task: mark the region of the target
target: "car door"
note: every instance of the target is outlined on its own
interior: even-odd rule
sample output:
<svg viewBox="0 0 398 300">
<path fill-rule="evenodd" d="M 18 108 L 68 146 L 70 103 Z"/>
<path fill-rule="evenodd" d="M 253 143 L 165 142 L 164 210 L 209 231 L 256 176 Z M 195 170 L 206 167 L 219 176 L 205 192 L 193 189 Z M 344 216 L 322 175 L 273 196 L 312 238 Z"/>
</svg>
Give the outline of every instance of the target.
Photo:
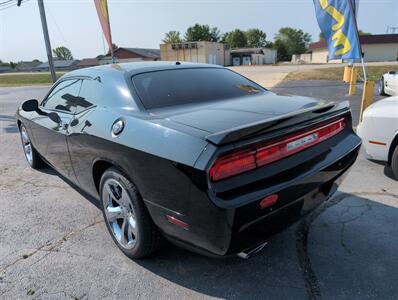
<svg viewBox="0 0 398 300">
<path fill-rule="evenodd" d="M 73 168 L 80 186 L 86 191 L 93 194 L 96 191 L 87 189 L 92 185 L 92 167 L 94 158 L 98 157 L 102 147 L 101 144 L 101 140 L 88 132 L 93 129 L 91 121 L 93 122 L 92 115 L 96 107 L 100 102 L 102 91 L 102 83 L 97 79 L 83 78 L 78 100 L 75 104 L 74 118 L 72 121 L 68 130 L 67 138 L 67 142 Z"/>
<path fill-rule="evenodd" d="M 80 91 L 81 85 L 81 79 L 75 78 L 64 80 L 56 85 L 42 102 L 40 106 L 40 113 L 32 119 L 34 125 L 32 129 L 35 142 L 35 146 L 41 155 L 59 172 L 73 182 L 77 181 L 71 164 L 70 156 L 66 140 L 66 136 L 76 108 L 75 103 Z M 59 117 L 59 122 L 53 120 L 49 115 L 50 113 L 55 114 Z"/>
</svg>

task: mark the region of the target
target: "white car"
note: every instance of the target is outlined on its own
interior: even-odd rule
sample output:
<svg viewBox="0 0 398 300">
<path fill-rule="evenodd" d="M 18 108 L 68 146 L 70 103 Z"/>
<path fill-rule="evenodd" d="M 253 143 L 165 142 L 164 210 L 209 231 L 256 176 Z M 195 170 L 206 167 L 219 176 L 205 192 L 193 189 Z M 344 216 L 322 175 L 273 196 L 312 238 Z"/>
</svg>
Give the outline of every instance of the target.
<svg viewBox="0 0 398 300">
<path fill-rule="evenodd" d="M 380 83 L 378 87 L 378 91 L 379 95 L 383 95 L 398 96 L 398 72 L 396 71 L 390 71 L 382 76 Z"/>
<path fill-rule="evenodd" d="M 357 126 L 357 134 L 362 138 L 367 157 L 370 159 L 387 162 L 391 167 L 395 177 L 398 181 L 398 96 L 381 99 L 370 106 L 364 111 L 362 122 Z"/>
</svg>

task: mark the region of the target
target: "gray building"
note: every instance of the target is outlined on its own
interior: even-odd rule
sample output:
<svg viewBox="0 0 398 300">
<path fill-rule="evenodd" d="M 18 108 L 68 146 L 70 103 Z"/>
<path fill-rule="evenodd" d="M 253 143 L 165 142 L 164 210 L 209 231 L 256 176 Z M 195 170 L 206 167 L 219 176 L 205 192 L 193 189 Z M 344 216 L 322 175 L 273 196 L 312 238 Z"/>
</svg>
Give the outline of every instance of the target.
<svg viewBox="0 0 398 300">
<path fill-rule="evenodd" d="M 18 62 L 18 63 L 16 67 L 17 71 L 22 72 L 31 72 L 35 69 L 34 68 L 42 64 L 42 62 L 38 60 L 33 60 L 35 61 L 22 61 Z"/>
<path fill-rule="evenodd" d="M 76 67 L 79 62 L 79 60 L 54 60 L 54 67 L 56 70 L 57 71 L 68 71 L 76 69 Z M 49 63 L 47 62 L 45 62 L 33 68 L 34 71 L 39 71 L 37 72 L 45 71 L 49 71 Z"/>
<path fill-rule="evenodd" d="M 0 73 L 5 73 L 12 72 L 15 70 L 11 68 L 12 67 L 6 66 L 0 66 Z"/>
</svg>

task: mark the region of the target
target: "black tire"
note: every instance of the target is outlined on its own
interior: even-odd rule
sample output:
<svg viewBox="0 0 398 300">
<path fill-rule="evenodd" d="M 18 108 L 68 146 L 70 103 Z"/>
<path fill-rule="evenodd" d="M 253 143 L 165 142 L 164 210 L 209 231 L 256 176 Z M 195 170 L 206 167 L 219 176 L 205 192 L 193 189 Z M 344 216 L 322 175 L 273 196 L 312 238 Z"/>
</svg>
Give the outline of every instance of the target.
<svg viewBox="0 0 398 300">
<path fill-rule="evenodd" d="M 385 96 L 386 94 L 385 95 L 384 84 L 384 78 L 382 77 L 379 83 L 379 95 L 381 96 Z"/>
<path fill-rule="evenodd" d="M 37 151 L 32 144 L 29 136 L 25 126 L 21 123 L 19 130 L 20 128 L 20 135 L 24 153 L 26 159 L 31 168 L 35 169 L 39 169 L 45 166 L 46 165 Z M 30 152 L 28 155 L 26 148 L 26 147 L 29 143 L 30 148 Z M 24 137 L 24 134 L 26 134 L 26 137 Z"/>
<path fill-rule="evenodd" d="M 100 201 L 105 223 L 111 236 L 115 243 L 124 254 L 130 258 L 134 259 L 143 258 L 148 256 L 159 248 L 163 241 L 163 238 L 153 222 L 145 205 L 135 185 L 128 179 L 118 169 L 111 167 L 105 171 L 101 178 L 100 185 Z M 109 183 L 110 181 L 119 183 L 120 185 L 127 193 L 134 212 L 134 218 L 137 225 L 137 237 L 131 249 L 126 249 L 116 237 L 114 232 L 106 215 L 105 209 L 105 205 L 107 195 L 106 196 L 107 191 L 104 185 Z"/>
<path fill-rule="evenodd" d="M 391 168 L 393 173 L 396 180 L 398 180 L 398 146 L 396 146 L 392 156 L 391 163 Z"/>
</svg>

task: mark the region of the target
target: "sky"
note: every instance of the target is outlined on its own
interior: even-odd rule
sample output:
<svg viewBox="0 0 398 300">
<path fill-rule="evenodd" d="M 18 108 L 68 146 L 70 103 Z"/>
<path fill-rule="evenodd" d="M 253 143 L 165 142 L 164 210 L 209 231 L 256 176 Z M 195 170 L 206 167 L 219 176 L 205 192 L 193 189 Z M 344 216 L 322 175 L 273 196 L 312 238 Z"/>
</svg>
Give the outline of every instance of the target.
<svg viewBox="0 0 398 300">
<path fill-rule="evenodd" d="M 268 40 L 272 40 L 279 28 L 287 26 L 301 29 L 311 34 L 315 42 L 318 38 L 319 28 L 316 22 L 312 0 L 184 0 L 140 0 L 108 0 L 109 10 L 113 40 L 118 46 L 148 48 L 158 48 L 166 32 L 172 30 L 180 31 L 183 36 L 187 27 L 197 23 L 218 27 L 222 33 L 238 28 L 244 30 L 251 28 L 259 28 L 265 32 Z M 93 57 L 104 53 L 104 41 L 93 0 L 44 0 L 52 49 L 59 46 L 66 46 L 71 50 L 74 57 L 78 59 Z M 46 54 L 38 7 L 36 0 L 25 0 L 20 7 L 15 6 L 0 11 L 0 59 L 4 61 L 14 61 L 38 59 L 46 62 Z M 361 30 L 375 34 L 381 34 L 386 33 L 387 26 L 398 26 L 398 0 L 360 0 L 358 25 Z M 0 0 L 1 3 L 8 0 Z"/>
</svg>

